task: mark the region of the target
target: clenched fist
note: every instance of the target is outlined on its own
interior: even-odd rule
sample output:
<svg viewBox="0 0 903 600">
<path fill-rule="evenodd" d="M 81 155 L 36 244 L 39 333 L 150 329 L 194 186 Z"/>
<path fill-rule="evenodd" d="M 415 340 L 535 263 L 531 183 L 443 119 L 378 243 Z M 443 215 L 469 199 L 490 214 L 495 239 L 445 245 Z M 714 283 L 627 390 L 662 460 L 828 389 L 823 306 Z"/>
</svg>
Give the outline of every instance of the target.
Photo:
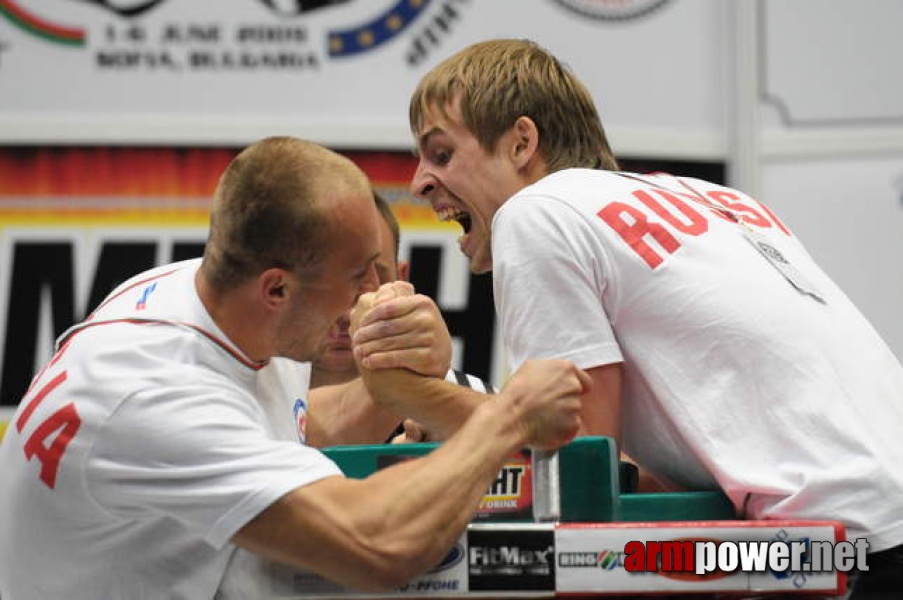
<svg viewBox="0 0 903 600">
<path fill-rule="evenodd" d="M 580 427 L 581 395 L 590 389 L 591 380 L 587 374 L 568 361 L 552 359 L 528 360 L 513 374 L 498 396 L 498 401 L 505 404 L 507 408 L 513 411 L 523 432 L 525 444 L 537 449 L 548 450 L 556 449 L 570 442 L 576 435 Z"/>
</svg>

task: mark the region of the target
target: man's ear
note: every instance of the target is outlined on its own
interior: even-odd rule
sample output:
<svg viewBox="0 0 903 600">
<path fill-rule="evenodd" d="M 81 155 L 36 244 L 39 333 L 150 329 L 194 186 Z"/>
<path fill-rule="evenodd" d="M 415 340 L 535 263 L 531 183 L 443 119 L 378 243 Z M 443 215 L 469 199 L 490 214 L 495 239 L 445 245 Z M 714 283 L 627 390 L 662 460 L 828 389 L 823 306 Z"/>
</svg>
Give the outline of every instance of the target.
<svg viewBox="0 0 903 600">
<path fill-rule="evenodd" d="M 512 147 L 512 157 L 518 167 L 522 168 L 530 162 L 534 157 L 538 151 L 539 139 L 539 134 L 538 129 L 535 123 L 530 117 L 524 116 L 520 116 L 512 127 L 512 131 L 514 138 Z"/>
<path fill-rule="evenodd" d="M 267 307 L 275 309 L 279 308 L 288 301 L 289 291 L 288 287 L 289 283 L 289 273 L 283 269 L 277 268 L 269 268 L 258 276 L 258 288 L 260 296 Z"/>
<path fill-rule="evenodd" d="M 398 280 L 409 281 L 410 269 L 410 265 L 409 261 L 405 260 L 401 260 L 397 262 L 397 274 Z"/>
</svg>

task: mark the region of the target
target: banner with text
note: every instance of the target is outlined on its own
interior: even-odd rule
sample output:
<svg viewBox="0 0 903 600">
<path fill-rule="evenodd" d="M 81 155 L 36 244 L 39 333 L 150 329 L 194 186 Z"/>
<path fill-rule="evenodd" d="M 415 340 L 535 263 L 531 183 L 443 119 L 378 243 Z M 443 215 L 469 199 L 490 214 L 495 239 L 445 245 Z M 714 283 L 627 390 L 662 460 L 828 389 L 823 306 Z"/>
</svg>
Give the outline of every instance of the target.
<svg viewBox="0 0 903 600">
<path fill-rule="evenodd" d="M 695 137 L 721 135 L 720 74 L 704 57 L 717 56 L 715 2 L 680 3 L 673 0 L 494 0 L 488 3 L 471 0 L 121 0 L 0 0 L 0 143 L 243 145 L 266 135 L 287 133 L 346 148 L 408 149 L 412 144 L 407 124 L 407 102 L 419 78 L 439 60 L 476 41 L 499 37 L 531 38 L 548 47 L 577 72 L 592 91 L 611 129 L 634 128 L 647 132 L 648 155 L 661 155 L 663 129 Z M 681 93 L 663 93 L 661 73 L 681 73 Z"/>
</svg>

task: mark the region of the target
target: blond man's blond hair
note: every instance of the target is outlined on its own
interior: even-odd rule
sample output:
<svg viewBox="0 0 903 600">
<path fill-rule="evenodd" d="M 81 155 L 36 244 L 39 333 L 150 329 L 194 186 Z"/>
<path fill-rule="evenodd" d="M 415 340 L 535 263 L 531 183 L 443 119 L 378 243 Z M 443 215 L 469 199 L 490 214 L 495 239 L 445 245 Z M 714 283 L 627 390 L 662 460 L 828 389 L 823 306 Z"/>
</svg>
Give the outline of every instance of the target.
<svg viewBox="0 0 903 600">
<path fill-rule="evenodd" d="M 550 172 L 573 167 L 598 168 L 617 171 L 618 165 L 607 139 L 597 110 L 589 92 L 571 71 L 546 50 L 534 42 L 527 40 L 501 39 L 474 44 L 443 61 L 424 76 L 413 94 L 409 107 L 410 125 L 415 134 L 419 133 L 426 111 L 437 110 L 447 118 L 448 108 L 457 101 L 465 125 L 487 152 L 493 152 L 501 136 L 522 116 L 531 117 L 539 131 L 539 150 Z"/>
</svg>

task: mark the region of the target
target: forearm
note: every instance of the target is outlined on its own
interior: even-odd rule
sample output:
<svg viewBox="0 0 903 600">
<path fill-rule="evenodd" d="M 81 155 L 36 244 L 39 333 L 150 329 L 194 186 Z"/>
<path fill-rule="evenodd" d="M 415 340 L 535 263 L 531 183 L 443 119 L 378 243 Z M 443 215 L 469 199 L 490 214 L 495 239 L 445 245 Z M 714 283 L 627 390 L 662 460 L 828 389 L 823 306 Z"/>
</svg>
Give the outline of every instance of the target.
<svg viewBox="0 0 903 600">
<path fill-rule="evenodd" d="M 403 417 L 393 412 L 385 405 L 375 402 L 361 380 L 356 379 L 346 384 L 319 387 L 310 392 L 307 420 L 307 444 L 319 448 L 338 445 L 381 443 L 391 434 Z"/>
<path fill-rule="evenodd" d="M 553 450 L 571 441 L 578 430 L 580 421 L 580 396 L 591 383 L 591 378 L 568 362 L 567 361 L 528 361 L 512 377 L 501 392 L 476 405 L 457 433 L 427 457 L 403 462 L 359 481 L 334 476 L 299 488 L 282 497 L 243 528 L 232 541 L 267 558 L 314 571 L 347 585 L 368 589 L 386 589 L 397 586 L 435 565 L 466 527 L 480 499 L 508 457 L 521 446 Z M 379 380 L 379 384 L 408 386 L 412 383 L 403 372 Z M 469 391 L 449 383 L 459 395 Z M 425 382 L 441 390 L 441 381 Z"/>
<path fill-rule="evenodd" d="M 592 368 L 586 371 L 594 383 L 591 388 L 584 393 L 581 399 L 581 415 L 583 424 L 579 435 L 583 436 L 588 435 L 606 436 L 614 439 L 618 450 L 622 448 L 621 441 L 622 367 L 620 363 L 615 363 Z"/>
<path fill-rule="evenodd" d="M 421 461 L 410 461 L 399 468 L 380 471 L 365 482 L 370 489 L 363 497 L 374 497 L 364 520 L 381 532 L 374 541 L 375 548 L 390 549 L 388 559 L 420 561 L 414 575 L 436 565 L 472 519 L 475 510 L 504 463 L 514 452 L 526 443 L 515 422 L 508 423 L 505 416 L 488 408 L 480 411 L 456 434 Z M 395 489 L 395 494 L 380 496 L 377 490 Z"/>
<path fill-rule="evenodd" d="M 425 377 L 405 369 L 384 369 L 372 370 L 361 368 L 361 377 L 372 397 L 388 411 L 417 421 L 439 439 L 446 439 L 461 427 L 478 406 L 487 401 L 488 395 L 448 382 L 443 379 Z"/>
<path fill-rule="evenodd" d="M 378 590 L 395 588 L 437 564 L 462 533 L 482 497 L 506 459 L 526 442 L 524 430 L 503 406 L 487 406 L 477 412 L 458 434 L 424 458 L 404 462 L 380 471 L 364 480 L 332 478 L 303 487 L 289 494 L 244 528 L 235 538 L 236 543 L 271 559 L 316 572 L 343 584 L 362 589 Z"/>
</svg>

